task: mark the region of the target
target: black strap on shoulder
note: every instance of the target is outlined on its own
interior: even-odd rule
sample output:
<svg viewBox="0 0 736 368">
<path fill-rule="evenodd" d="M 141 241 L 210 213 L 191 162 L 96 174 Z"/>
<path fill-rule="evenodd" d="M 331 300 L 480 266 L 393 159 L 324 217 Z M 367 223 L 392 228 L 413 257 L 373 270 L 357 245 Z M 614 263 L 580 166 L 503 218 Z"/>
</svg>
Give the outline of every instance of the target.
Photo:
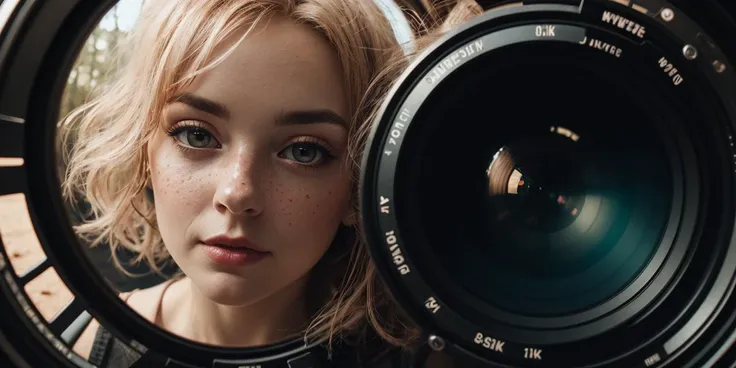
<svg viewBox="0 0 736 368">
<path fill-rule="evenodd" d="M 105 367 L 109 358 L 113 340 L 112 334 L 102 326 L 100 325 L 97 329 L 88 361 L 98 367 Z"/>
<path fill-rule="evenodd" d="M 88 361 L 92 364 L 100 368 L 129 368 L 136 365 L 141 358 L 141 354 L 135 351 L 117 339 L 106 329 L 102 325 L 97 330 Z M 142 366 L 148 368 L 154 366 L 149 364 L 139 365 L 136 366 Z M 164 364 L 159 364 L 158 366 L 164 366 Z"/>
</svg>

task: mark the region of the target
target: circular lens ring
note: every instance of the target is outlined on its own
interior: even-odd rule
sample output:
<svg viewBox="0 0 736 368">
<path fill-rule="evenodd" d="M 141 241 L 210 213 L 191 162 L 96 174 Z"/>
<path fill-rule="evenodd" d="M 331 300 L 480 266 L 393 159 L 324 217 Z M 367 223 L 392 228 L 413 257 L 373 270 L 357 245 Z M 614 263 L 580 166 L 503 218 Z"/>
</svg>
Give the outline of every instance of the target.
<svg viewBox="0 0 736 368">
<path fill-rule="evenodd" d="M 661 273 L 660 269 L 666 268 L 669 273 L 658 277 L 669 280 L 682 261 L 682 257 L 668 257 L 669 253 L 684 254 L 688 243 L 676 239 L 689 238 L 694 226 L 692 221 L 681 221 L 683 216 L 693 218 L 697 207 L 697 182 L 690 180 L 686 184 L 685 179 L 699 176 L 696 164 L 687 160 L 681 162 L 681 157 L 694 157 L 693 148 L 688 146 L 685 132 L 678 132 L 669 140 L 663 140 L 670 160 L 670 170 L 677 182 L 673 184 L 672 205 L 676 209 L 669 212 L 668 227 L 662 238 L 665 246 L 660 246 L 651 257 L 653 258 L 634 280 L 614 297 L 594 308 L 587 308 L 571 317 L 556 318 L 524 316 L 489 306 L 477 297 L 466 291 L 459 285 L 432 252 L 427 252 L 420 258 L 416 259 L 417 267 L 434 270 L 425 276 L 427 281 L 451 309 L 456 309 L 452 302 L 459 299 L 458 307 L 471 304 L 473 308 L 462 308 L 461 314 L 477 322 L 483 319 L 482 313 L 506 324 L 533 329 L 556 328 L 583 324 L 600 318 L 619 308 L 650 283 L 655 274 Z M 443 99 L 441 89 L 452 91 L 452 87 L 444 87 L 440 84 L 425 102 L 431 111 L 417 113 L 415 120 L 423 122 L 406 135 L 404 146 L 412 148 L 401 156 L 396 171 L 403 174 L 397 178 L 395 193 L 407 193 L 396 200 L 396 216 L 400 228 L 428 210 L 418 208 L 415 178 L 421 164 L 421 158 L 427 134 L 425 130 L 433 130 L 428 121 L 422 120 L 422 116 L 439 116 L 439 112 L 433 110 L 439 102 L 433 102 L 432 98 Z M 424 226 L 415 223 L 405 226 L 402 239 L 409 244 L 407 252 L 416 254 L 415 244 L 431 244 L 424 234 Z M 679 121 L 677 112 L 668 110 L 664 101 L 646 108 L 653 114 L 662 115 L 657 119 L 668 123 Z M 644 95 L 655 94 L 646 90 L 643 85 L 630 85 L 632 90 L 642 91 Z M 500 54 L 493 60 L 515 60 L 513 54 Z M 684 215 L 680 209 L 686 204 L 685 195 L 691 197 L 686 207 L 691 211 Z M 486 328 L 499 332 L 497 326 L 486 323 Z M 607 71 L 611 65 L 598 65 Z M 480 76 L 474 72 L 469 72 L 475 78 Z M 684 194 L 684 188 L 688 188 L 689 194 Z M 442 297 L 452 293 L 452 297 Z M 485 62 L 472 60 L 478 63 Z"/>
<path fill-rule="evenodd" d="M 466 330 L 447 322 L 443 327 L 438 327 L 438 317 L 432 313 L 447 307 L 439 300 L 426 298 L 432 295 L 427 285 L 417 282 L 421 277 L 422 270 L 414 267 L 411 255 L 407 251 L 396 225 L 387 227 L 379 225 L 388 212 L 399 210 L 391 207 L 393 191 L 386 190 L 392 176 L 391 167 L 396 164 L 396 157 L 402 152 L 397 150 L 390 151 L 387 141 L 402 139 L 406 131 L 393 132 L 397 129 L 402 129 L 397 123 L 403 124 L 403 129 L 408 129 L 407 121 L 413 112 L 402 109 L 410 91 L 418 86 L 433 60 L 442 60 L 442 55 L 448 55 L 456 45 L 463 45 L 476 37 L 484 21 L 492 22 L 497 26 L 502 23 L 501 18 L 511 16 L 516 10 L 520 12 L 536 10 L 543 14 L 537 19 L 544 19 L 547 24 L 551 18 L 557 18 L 549 13 L 564 8 L 547 5 L 533 5 L 522 9 L 504 9 L 486 15 L 446 36 L 422 54 L 393 90 L 389 100 L 384 102 L 382 118 L 374 128 L 370 141 L 374 143 L 368 147 L 364 159 L 363 185 L 361 189 L 364 196 L 362 202 L 372 254 L 379 264 L 379 270 L 406 309 L 410 310 L 418 323 L 426 327 L 429 333 L 439 333 L 455 339 L 455 343 L 461 346 L 458 350 L 471 349 L 477 354 L 494 359 L 498 356 L 474 345 L 469 333 L 473 327 Z M 715 99 L 720 103 L 729 122 L 728 130 L 733 128 L 731 124 L 735 121 L 733 108 L 730 104 L 733 95 L 729 86 L 733 79 L 733 74 L 714 75 L 709 69 L 700 69 L 713 87 L 720 92 Z M 654 25 L 646 19 L 647 31 L 659 30 L 667 41 L 661 43 L 669 46 L 679 43 L 671 35 L 690 40 L 695 38 L 694 23 L 685 21 L 684 13 L 675 10 L 679 22 L 674 29 L 660 22 Z M 592 9 L 613 7 L 618 14 L 623 14 L 633 19 L 639 17 L 630 9 L 626 11 L 614 4 L 605 4 L 595 1 L 586 1 L 582 8 L 582 13 L 591 13 Z M 670 348 L 676 344 L 672 343 L 677 337 L 668 340 L 670 347 L 656 359 L 665 360 L 678 354 L 680 350 Z M 725 296 L 727 290 L 706 290 L 712 295 Z M 723 60 L 728 60 L 718 51 L 709 50 L 711 58 L 714 53 Z M 728 274 L 730 270 L 726 264 L 722 271 Z M 395 158 L 385 158 L 388 150 Z M 682 336 L 684 331 L 679 330 L 674 336 Z M 731 206 L 730 200 L 726 200 L 725 207 Z M 733 194 L 729 191 L 723 194 L 727 197 Z M 691 332 L 686 339 L 693 337 Z M 729 168 L 733 162 L 727 162 Z M 715 312 L 714 307 L 708 313 Z M 704 37 L 703 32 L 697 37 Z M 418 105 L 422 102 L 413 101 Z M 725 180 L 730 180 L 730 174 Z"/>
</svg>

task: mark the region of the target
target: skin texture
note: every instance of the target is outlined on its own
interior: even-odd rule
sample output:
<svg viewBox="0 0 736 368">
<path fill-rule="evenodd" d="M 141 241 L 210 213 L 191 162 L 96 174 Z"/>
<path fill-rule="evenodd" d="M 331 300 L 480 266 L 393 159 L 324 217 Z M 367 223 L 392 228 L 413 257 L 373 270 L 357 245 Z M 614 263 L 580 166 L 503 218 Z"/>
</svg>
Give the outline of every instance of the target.
<svg viewBox="0 0 736 368">
<path fill-rule="evenodd" d="M 328 110 L 349 122 L 340 64 L 336 54 L 327 41 L 307 26 L 277 17 L 254 29 L 223 63 L 199 77 L 183 92 L 213 101 L 227 109 L 228 113 L 220 116 L 197 109 L 182 101 L 175 101 L 164 109 L 160 126 L 148 147 L 148 152 L 158 227 L 168 251 L 187 277 L 173 284 L 163 296 L 160 323 L 165 329 L 190 339 L 215 345 L 250 346 L 275 342 L 298 329 L 307 319 L 303 301 L 306 276 L 327 250 L 340 224 L 350 224 L 350 173 L 345 157 L 348 135 L 347 126 L 321 118 L 297 122 L 282 120 L 293 111 Z M 244 238 L 271 253 L 255 264 L 233 266 L 215 263 L 208 257 L 202 244 L 205 239 L 218 234 Z"/>
</svg>

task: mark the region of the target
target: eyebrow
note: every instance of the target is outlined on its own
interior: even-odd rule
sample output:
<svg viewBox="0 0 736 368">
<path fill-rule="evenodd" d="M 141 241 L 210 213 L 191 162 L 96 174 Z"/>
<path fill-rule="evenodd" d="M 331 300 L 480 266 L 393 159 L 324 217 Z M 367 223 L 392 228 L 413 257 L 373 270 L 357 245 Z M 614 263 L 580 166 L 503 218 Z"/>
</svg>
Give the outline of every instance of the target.
<svg viewBox="0 0 736 368">
<path fill-rule="evenodd" d="M 298 125 L 320 123 L 329 123 L 341 126 L 347 128 L 348 126 L 347 122 L 337 113 L 331 110 L 323 109 L 321 110 L 299 110 L 284 112 L 277 117 L 276 122 L 277 125 Z"/>
<path fill-rule="evenodd" d="M 339 125 L 347 128 L 348 124 L 339 114 L 331 110 L 325 109 L 317 110 L 299 110 L 283 112 L 276 118 L 276 124 L 281 126 L 288 125 L 298 125 L 320 123 L 329 123 Z M 183 93 L 176 96 L 172 99 L 171 103 L 178 102 L 183 103 L 193 108 L 223 119 L 229 119 L 231 114 L 228 108 L 222 104 L 200 96 L 190 93 Z"/>
<path fill-rule="evenodd" d="M 223 119 L 228 119 L 231 114 L 227 107 L 221 104 L 203 97 L 195 95 L 191 93 L 182 93 L 173 98 L 170 103 L 178 102 L 183 103 L 193 108 Z"/>
</svg>

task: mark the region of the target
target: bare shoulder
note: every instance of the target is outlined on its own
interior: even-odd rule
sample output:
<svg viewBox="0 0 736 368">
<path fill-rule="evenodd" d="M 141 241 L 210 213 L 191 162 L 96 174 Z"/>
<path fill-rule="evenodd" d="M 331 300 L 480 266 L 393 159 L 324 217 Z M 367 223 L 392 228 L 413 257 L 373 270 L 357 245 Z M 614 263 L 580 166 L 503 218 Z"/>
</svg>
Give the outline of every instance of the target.
<svg viewBox="0 0 736 368">
<path fill-rule="evenodd" d="M 149 288 L 136 290 L 130 293 L 127 297 L 127 304 L 135 311 L 150 322 L 155 323 L 156 315 L 158 309 L 158 305 L 164 290 L 168 282 L 164 282 Z"/>
<path fill-rule="evenodd" d="M 74 345 L 72 349 L 74 352 L 86 360 L 88 360 L 90 355 L 96 334 L 99 327 L 99 324 L 96 319 L 93 319 L 87 326 L 78 339 Z"/>
<path fill-rule="evenodd" d="M 163 283 L 152 287 L 144 289 L 139 289 L 129 292 L 120 294 L 120 298 L 126 301 L 129 307 L 151 322 L 153 322 L 156 316 L 156 312 L 161 293 L 164 289 L 165 283 Z M 73 346 L 72 350 L 83 358 L 88 359 L 93 346 L 95 337 L 100 325 L 96 319 L 93 319 L 84 330 L 77 341 Z"/>
</svg>

